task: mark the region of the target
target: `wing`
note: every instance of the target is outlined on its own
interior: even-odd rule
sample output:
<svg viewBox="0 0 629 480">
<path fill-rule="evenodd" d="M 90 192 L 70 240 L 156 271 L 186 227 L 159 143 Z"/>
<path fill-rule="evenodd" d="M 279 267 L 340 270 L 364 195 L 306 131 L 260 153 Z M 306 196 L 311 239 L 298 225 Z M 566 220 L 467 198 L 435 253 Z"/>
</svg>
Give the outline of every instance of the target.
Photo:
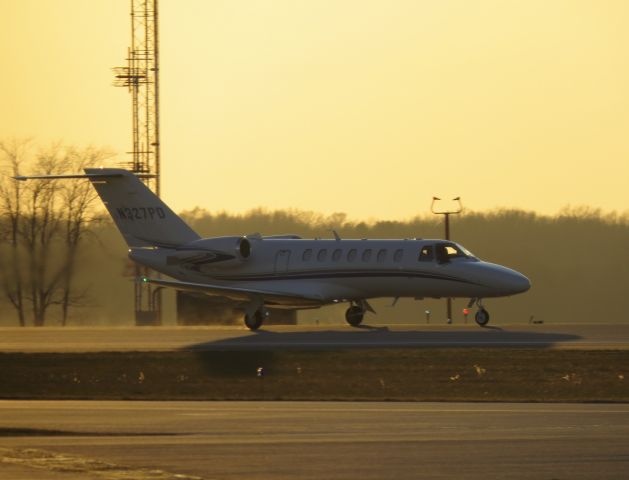
<svg viewBox="0 0 629 480">
<path fill-rule="evenodd" d="M 141 277 L 140 282 L 171 288 L 182 291 L 200 293 L 212 296 L 222 297 L 237 301 L 245 302 L 249 302 L 257 300 L 262 300 L 265 304 L 298 308 L 310 308 L 323 306 L 324 302 L 321 299 L 313 296 L 290 294 L 254 289 L 199 283 Z"/>
</svg>

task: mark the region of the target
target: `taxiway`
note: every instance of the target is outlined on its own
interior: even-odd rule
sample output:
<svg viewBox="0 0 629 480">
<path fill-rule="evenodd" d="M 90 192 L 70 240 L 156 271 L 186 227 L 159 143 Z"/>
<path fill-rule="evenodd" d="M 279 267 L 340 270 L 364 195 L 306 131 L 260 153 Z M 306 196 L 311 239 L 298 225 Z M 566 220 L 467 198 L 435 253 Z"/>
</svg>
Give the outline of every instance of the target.
<svg viewBox="0 0 629 480">
<path fill-rule="evenodd" d="M 262 349 L 289 347 L 301 348 L 430 347 L 529 347 L 575 349 L 629 349 L 629 324 L 612 325 L 582 324 L 509 325 L 502 327 L 481 328 L 474 325 L 399 325 L 364 326 L 356 329 L 346 326 L 270 326 L 253 333 L 242 327 L 132 327 L 114 328 L 90 327 L 0 328 L 0 352 L 71 352 L 208 350 L 254 348 Z"/>
<path fill-rule="evenodd" d="M 115 472 L 126 471 L 126 478 L 193 479 L 301 479 L 466 478 L 471 479 L 504 478 L 516 479 L 527 478 L 624 478 L 629 470 L 629 405 L 607 404 L 534 404 L 266 402 L 147 402 L 48 401 L 0 401 L 0 474 L 11 472 L 12 478 L 52 478 L 62 467 L 69 471 L 63 479 L 92 478 L 90 469 L 101 469 L 96 478 L 114 478 Z"/>
</svg>

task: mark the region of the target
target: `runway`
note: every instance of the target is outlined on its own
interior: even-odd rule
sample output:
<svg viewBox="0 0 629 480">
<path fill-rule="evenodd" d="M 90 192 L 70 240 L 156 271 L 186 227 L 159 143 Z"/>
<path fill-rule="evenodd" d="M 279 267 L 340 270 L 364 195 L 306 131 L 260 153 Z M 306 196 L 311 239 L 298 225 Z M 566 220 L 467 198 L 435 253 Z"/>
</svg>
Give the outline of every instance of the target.
<svg viewBox="0 0 629 480">
<path fill-rule="evenodd" d="M 510 325 L 502 327 L 481 328 L 475 325 L 383 325 L 354 328 L 347 326 L 270 326 L 253 333 L 242 327 L 138 327 L 116 328 L 90 327 L 0 328 L 0 352 L 74 352 L 208 350 L 253 348 L 259 349 L 293 347 L 298 348 L 439 347 L 528 347 L 574 349 L 629 349 L 629 325 L 593 324 L 584 325 L 547 324 L 543 325 Z"/>
<path fill-rule="evenodd" d="M 169 479 L 389 479 L 433 478 L 446 479 L 527 478 L 582 479 L 624 478 L 629 470 L 629 405 L 599 404 L 535 404 L 244 402 L 109 402 L 84 401 L 0 401 L 0 477 L 18 479 L 34 478 Z M 69 472 L 57 477 L 55 473 L 60 464 Z M 91 469 L 99 470 L 93 478 Z"/>
</svg>

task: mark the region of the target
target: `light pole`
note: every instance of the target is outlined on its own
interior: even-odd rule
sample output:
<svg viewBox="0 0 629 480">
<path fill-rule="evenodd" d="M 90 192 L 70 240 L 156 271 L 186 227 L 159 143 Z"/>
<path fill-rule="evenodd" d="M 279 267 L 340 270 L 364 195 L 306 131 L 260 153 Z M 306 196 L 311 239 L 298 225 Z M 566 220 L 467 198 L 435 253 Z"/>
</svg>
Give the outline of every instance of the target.
<svg viewBox="0 0 629 480">
<path fill-rule="evenodd" d="M 442 200 L 437 197 L 433 197 L 431 205 L 431 210 L 433 214 L 442 215 L 444 216 L 445 226 L 445 239 L 450 241 L 450 227 L 449 216 L 455 214 L 460 214 L 463 209 L 462 203 L 459 196 L 451 200 L 454 202 L 458 202 L 458 208 L 455 210 L 437 210 L 435 207 L 435 202 Z M 447 306 L 447 320 L 450 324 L 452 320 L 452 310 L 451 299 L 449 296 L 446 300 Z"/>
</svg>

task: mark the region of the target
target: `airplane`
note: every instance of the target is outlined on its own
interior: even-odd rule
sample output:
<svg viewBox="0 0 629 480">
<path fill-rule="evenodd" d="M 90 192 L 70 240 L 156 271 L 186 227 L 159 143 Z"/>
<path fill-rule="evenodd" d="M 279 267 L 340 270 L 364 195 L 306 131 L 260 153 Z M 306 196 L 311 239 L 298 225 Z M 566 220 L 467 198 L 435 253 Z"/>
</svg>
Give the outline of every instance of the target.
<svg viewBox="0 0 629 480">
<path fill-rule="evenodd" d="M 87 178 L 92 183 L 128 246 L 128 255 L 134 261 L 173 279 L 142 277 L 139 282 L 233 300 L 242 309 L 244 323 L 251 331 L 260 328 L 269 314 L 268 307 L 294 310 L 319 308 L 325 305 L 348 303 L 345 318 L 350 326 L 359 326 L 367 312 L 375 313 L 368 300 L 381 297 L 400 298 L 470 298 L 468 308 L 477 305 L 475 320 L 478 325 L 485 326 L 491 317 L 483 305 L 484 298 L 509 296 L 525 292 L 531 288 L 529 279 L 515 270 L 480 260 L 458 243 L 444 240 L 410 239 L 343 239 L 334 231 L 334 239 L 304 239 L 297 235 L 280 235 L 264 236 L 258 233 L 245 235 L 202 238 L 194 231 L 142 182 L 140 178 L 151 176 L 114 168 L 85 168 L 85 174 L 18 176 L 17 180 L 41 179 Z"/>
</svg>

